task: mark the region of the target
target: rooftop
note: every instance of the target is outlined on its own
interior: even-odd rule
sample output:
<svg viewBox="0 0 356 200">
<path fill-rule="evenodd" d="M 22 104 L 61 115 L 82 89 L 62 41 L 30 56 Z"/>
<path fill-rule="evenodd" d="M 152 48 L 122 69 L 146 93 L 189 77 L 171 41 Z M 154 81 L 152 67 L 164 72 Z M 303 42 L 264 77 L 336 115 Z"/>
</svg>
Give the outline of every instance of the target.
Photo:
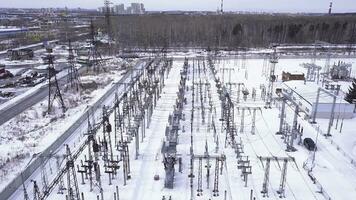
<svg viewBox="0 0 356 200">
<path fill-rule="evenodd" d="M 311 105 L 316 102 L 317 92 L 319 87 L 322 87 L 313 82 L 307 82 L 295 80 L 291 81 L 287 81 L 282 84 L 282 88 L 289 89 L 293 90 L 296 95 L 294 95 L 295 97 L 305 101 L 310 105 Z M 320 95 L 319 102 L 322 103 L 331 103 L 333 102 L 333 98 L 329 95 L 324 92 L 321 92 Z M 340 96 L 337 96 L 337 103 L 341 103 L 350 104 L 344 100 L 343 96 L 338 95 Z M 333 93 L 332 92 L 331 89 L 329 92 Z"/>
</svg>

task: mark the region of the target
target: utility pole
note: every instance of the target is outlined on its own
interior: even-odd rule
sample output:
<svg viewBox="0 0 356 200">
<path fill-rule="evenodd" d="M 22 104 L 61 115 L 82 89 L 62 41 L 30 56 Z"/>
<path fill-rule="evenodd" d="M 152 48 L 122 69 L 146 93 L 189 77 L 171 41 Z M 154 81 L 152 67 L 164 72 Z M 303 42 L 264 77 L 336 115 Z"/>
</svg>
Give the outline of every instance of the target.
<svg viewBox="0 0 356 200">
<path fill-rule="evenodd" d="M 33 200 L 40 200 L 41 198 L 41 196 L 39 188 L 36 181 L 35 180 L 31 180 L 32 183 L 33 181 Z"/>
</svg>

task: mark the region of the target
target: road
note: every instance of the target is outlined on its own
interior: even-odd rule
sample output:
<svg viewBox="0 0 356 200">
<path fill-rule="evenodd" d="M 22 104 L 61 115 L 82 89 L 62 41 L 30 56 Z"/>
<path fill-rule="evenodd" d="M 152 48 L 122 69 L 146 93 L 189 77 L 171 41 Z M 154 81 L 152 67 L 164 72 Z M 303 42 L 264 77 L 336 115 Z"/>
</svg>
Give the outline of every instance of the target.
<svg viewBox="0 0 356 200">
<path fill-rule="evenodd" d="M 97 121 L 100 119 L 103 105 L 111 105 L 114 101 L 116 92 L 121 96 L 125 90 L 125 86 L 122 84 L 128 82 L 132 77 L 139 73 L 139 69 L 141 69 L 146 62 L 141 61 L 135 66 L 135 70 L 133 70 L 129 73 L 127 73 L 116 83 L 92 106 L 85 111 L 77 121 L 73 122 L 71 126 L 59 137 L 46 149 L 39 154 L 23 171 L 23 178 L 19 175 L 6 187 L 0 192 L 0 199 L 17 199 L 23 197 L 23 192 L 21 188 L 22 182 L 24 179 L 25 185 L 32 184 L 30 180 L 32 179 L 36 180 L 36 179 L 40 180 L 41 171 L 40 167 L 43 162 L 48 162 L 49 159 L 54 157 L 54 155 L 61 155 L 65 150 L 63 144 L 68 144 L 73 150 L 78 143 L 83 142 L 83 130 L 87 130 L 87 118 L 89 114 Z"/>
<path fill-rule="evenodd" d="M 14 103 L 10 103 L 4 107 L 0 109 L 0 126 L 18 115 L 37 103 L 44 99 L 48 96 L 48 83 L 47 83 L 36 90 L 34 92 L 30 93 L 23 98 L 19 97 L 19 99 Z M 61 86 L 65 84 L 67 80 L 68 75 L 64 69 L 61 73 L 57 74 L 58 81 L 60 85 Z M 87 67 L 83 67 L 79 69 L 79 73 L 83 72 L 86 68 Z"/>
</svg>

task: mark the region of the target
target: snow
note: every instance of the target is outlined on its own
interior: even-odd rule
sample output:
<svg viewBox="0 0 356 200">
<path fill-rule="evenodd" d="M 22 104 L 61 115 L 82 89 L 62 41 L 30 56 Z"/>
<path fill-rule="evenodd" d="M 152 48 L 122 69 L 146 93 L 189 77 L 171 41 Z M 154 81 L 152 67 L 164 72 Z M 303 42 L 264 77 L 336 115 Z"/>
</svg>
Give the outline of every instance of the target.
<svg viewBox="0 0 356 200">
<path fill-rule="evenodd" d="M 12 73 L 15 77 L 16 76 L 21 75 L 23 72 L 27 70 L 28 69 L 22 68 L 15 68 L 11 69 L 5 69 Z"/>
<path fill-rule="evenodd" d="M 316 100 L 318 89 L 320 86 L 313 82 L 295 81 L 287 81 L 283 83 L 286 87 L 285 88 L 289 90 L 293 90 L 295 92 L 308 102 L 309 104 L 313 104 L 317 101 Z M 321 94 L 319 100 L 320 103 L 328 103 L 332 104 L 333 100 L 332 96 Z M 337 96 L 337 103 L 344 104 L 350 104 L 344 100 L 342 96 Z"/>
<path fill-rule="evenodd" d="M 225 190 L 228 200 L 249 199 L 251 191 L 255 199 L 280 199 L 278 192 L 281 177 L 283 161 L 271 161 L 269 189 L 269 197 L 262 197 L 261 191 L 265 170 L 265 161 L 260 161 L 259 156 L 284 157 L 292 157 L 296 160 L 288 162 L 288 166 L 285 193 L 285 200 L 305 199 L 309 200 L 336 199 L 353 199 L 356 195 L 356 168 L 354 160 L 356 159 L 356 136 L 354 132 L 355 119 L 336 119 L 332 128 L 332 137 L 322 136 L 326 131 L 329 120 L 323 119 L 317 119 L 317 124 L 311 124 L 301 116 L 296 119 L 303 129 L 302 138 L 310 137 L 318 143 L 313 164 L 313 153 L 306 149 L 298 138 L 294 141 L 295 152 L 287 152 L 284 138 L 276 134 L 279 128 L 279 109 L 281 105 L 278 101 L 273 104 L 272 109 L 263 109 L 265 104 L 260 95 L 261 91 L 261 85 L 266 85 L 268 78 L 268 66 L 263 67 L 264 59 L 251 59 L 244 60 L 238 59 L 221 59 L 216 62 L 217 75 L 224 84 L 229 92 L 235 106 L 235 123 L 238 128 L 236 140 L 243 142 L 244 156 L 248 156 L 252 167 L 252 174 L 248 176 L 247 188 L 241 177 L 241 171 L 237 169 L 237 162 L 235 150 L 229 145 L 225 145 L 225 132 L 220 121 L 221 105 L 215 84 L 213 75 L 209 70 L 205 60 L 206 71 L 199 73 L 195 64 L 195 84 L 199 81 L 210 83 L 210 90 L 214 108 L 211 112 L 206 108 L 205 123 L 202 122 L 201 105 L 208 107 L 208 102 L 200 102 L 196 91 L 194 118 L 192 130 L 194 155 L 204 154 L 206 141 L 208 145 L 208 151 L 210 155 L 225 155 L 226 159 L 219 180 L 219 196 L 214 198 L 212 190 L 214 181 L 215 160 L 211 159 L 210 180 L 206 176 L 206 160 L 203 161 L 203 196 L 197 196 L 196 192 L 197 188 L 198 160 L 194 161 L 194 177 L 193 195 L 194 199 L 224 199 Z M 192 96 L 192 68 L 189 68 L 186 93 L 187 101 L 183 110 L 185 117 L 181 122 L 182 126 L 179 132 L 178 156 L 183 160 L 183 173 L 178 172 L 177 165 L 173 190 L 164 188 L 165 173 L 160 150 L 165 134 L 168 116 L 172 112 L 176 97 L 180 76 L 183 64 L 182 58 L 188 54 L 192 57 L 197 56 L 192 52 L 185 54 L 176 55 L 173 67 L 167 79 L 161 96 L 153 113 L 150 127 L 145 129 L 146 135 L 140 143 L 139 157 L 135 160 L 134 149 L 134 141 L 129 145 L 131 161 L 131 179 L 123 186 L 122 170 L 110 186 L 106 174 L 101 177 L 104 189 L 105 199 L 114 199 L 113 195 L 117 185 L 122 200 L 160 199 L 171 196 L 173 200 L 178 199 L 190 199 L 190 184 L 188 176 L 190 165 L 190 153 Z M 19 165 L 24 166 L 29 160 L 30 154 L 39 152 L 48 145 L 49 141 L 53 141 L 73 122 L 79 117 L 85 108 L 97 100 L 110 86 L 109 82 L 115 82 L 120 76 L 118 71 L 97 76 L 87 76 L 84 81 L 93 80 L 105 82 L 106 87 L 90 93 L 89 100 L 76 102 L 68 112 L 64 119 L 60 118 L 49 124 L 50 119 L 42 118 L 40 114 L 44 106 L 37 105 L 24 113 L 30 119 L 24 125 L 20 124 L 8 126 L 4 138 L 12 139 L 8 146 L 4 146 L 3 155 L 16 152 L 26 154 L 26 158 L 21 160 Z M 276 74 L 280 76 L 282 71 L 306 71 L 300 64 L 310 61 L 307 59 L 280 59 L 276 67 Z M 252 122 L 252 112 L 245 111 L 244 130 L 240 134 L 242 112 L 236 108 L 245 106 L 262 108 L 256 114 L 256 134 L 251 134 Z M 17 130 L 11 133 L 9 129 L 15 127 L 19 129 L 32 130 L 36 125 L 38 130 L 31 132 L 31 137 L 25 143 L 14 139 L 13 134 L 21 132 Z M 301 91 L 315 95 L 316 84 L 295 81 L 287 83 L 294 87 L 298 87 Z M 99 191 L 97 187 L 90 193 L 89 184 L 79 185 L 80 191 L 85 194 L 85 199 L 96 200 Z M 242 93 L 238 102 L 237 86 L 229 86 L 228 81 L 235 83 L 239 82 L 244 83 L 243 89 L 247 89 L 251 92 L 246 101 L 242 99 Z M 286 121 L 290 126 L 293 122 L 294 110 L 293 106 L 287 105 Z M 83 136 L 73 137 L 72 151 L 82 142 Z M 48 199 L 62 199 L 65 195 L 56 193 L 57 187 Z M 256 89 L 257 96 L 255 100 L 250 97 L 252 88 Z M 217 134 L 212 130 L 211 123 L 213 119 L 216 126 Z M 84 155 L 80 155 L 76 164 L 85 159 Z M 346 58 L 347 62 L 355 63 L 355 59 Z M 152 178 L 159 174 L 160 180 L 156 181 Z M 323 65 L 324 60 L 317 60 L 316 63 Z M 274 88 L 279 87 L 281 83 L 279 79 Z M 7 176 L 14 175 L 16 170 L 8 173 Z M 222 68 L 231 68 L 230 73 Z M 113 124 L 113 115 L 109 118 Z M 344 123 L 340 134 L 341 123 Z M 27 182 L 29 188 L 33 185 Z M 80 183 L 80 178 L 79 174 L 77 178 Z M 314 181 L 310 176 L 316 177 Z M 115 151 L 115 156 L 120 154 Z M 39 173 L 35 177 L 39 179 Z M 193 62 L 189 62 L 191 67 Z M 115 65 L 116 61 L 111 64 Z"/>
<path fill-rule="evenodd" d="M 45 149 L 67 129 L 69 128 L 71 124 L 81 116 L 88 106 L 92 105 L 95 102 L 112 87 L 112 83 L 116 82 L 122 77 L 117 69 L 111 69 L 113 70 L 96 76 L 90 75 L 81 76 L 81 80 L 85 81 L 90 80 L 97 82 L 99 87 L 97 90 L 82 91 L 82 95 L 73 94 L 70 90 L 63 93 L 65 97 L 65 103 L 68 109 L 63 117 L 59 108 L 56 109 L 54 114 L 48 115 L 44 115 L 47 108 L 47 99 L 45 99 L 4 124 L 0 127 L 3 131 L 0 142 L 1 149 L 0 158 L 1 173 L 0 188 L 2 189 L 24 166 L 28 157 Z M 25 98 L 28 93 L 42 86 L 37 86 L 31 89 L 24 94 L 19 96 Z M 13 101 L 19 98 L 17 97 L 5 103 L 5 106 L 15 102 Z M 13 165 L 18 165 L 22 167 L 13 168 Z"/>
</svg>

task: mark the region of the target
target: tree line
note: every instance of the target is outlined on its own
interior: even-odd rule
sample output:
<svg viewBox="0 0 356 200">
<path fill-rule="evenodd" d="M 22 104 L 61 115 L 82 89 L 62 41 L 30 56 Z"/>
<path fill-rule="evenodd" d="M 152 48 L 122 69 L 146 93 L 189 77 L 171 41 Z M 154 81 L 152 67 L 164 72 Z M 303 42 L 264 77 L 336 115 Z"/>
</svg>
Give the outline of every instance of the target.
<svg viewBox="0 0 356 200">
<path fill-rule="evenodd" d="M 322 41 L 337 44 L 346 44 L 355 43 L 356 25 L 356 15 L 335 15 L 315 16 L 299 15 L 235 14 L 213 15 L 185 15 L 152 14 L 150 15 L 131 15 L 111 16 L 111 25 L 112 34 L 120 48 L 184 47 L 219 48 L 227 48 L 232 49 L 240 47 L 267 47 L 272 43 L 307 44 L 314 43 L 314 41 Z M 98 25 L 105 30 L 105 22 L 97 21 Z"/>
</svg>

